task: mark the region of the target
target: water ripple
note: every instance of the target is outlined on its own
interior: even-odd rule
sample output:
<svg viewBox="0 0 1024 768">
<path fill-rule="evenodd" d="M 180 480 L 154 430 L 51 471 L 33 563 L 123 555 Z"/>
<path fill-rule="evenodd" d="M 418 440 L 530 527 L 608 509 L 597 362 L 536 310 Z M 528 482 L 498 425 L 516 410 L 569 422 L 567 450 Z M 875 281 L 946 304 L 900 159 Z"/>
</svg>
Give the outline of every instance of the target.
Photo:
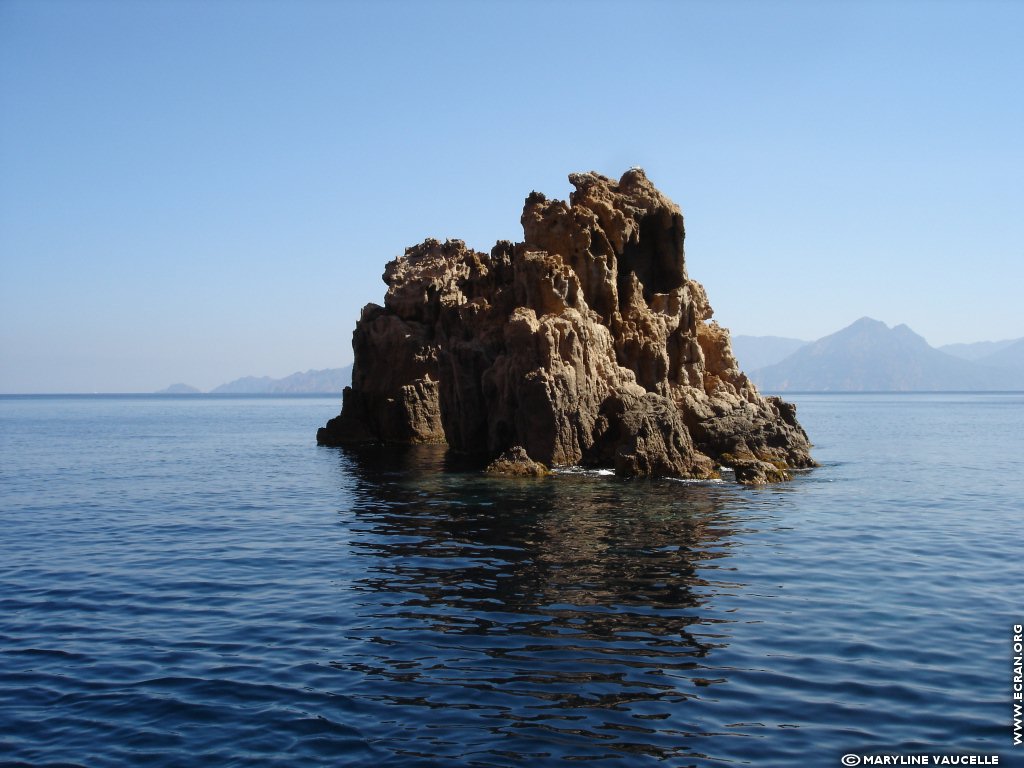
<svg viewBox="0 0 1024 768">
<path fill-rule="evenodd" d="M 999 753 L 1006 741 L 1006 628 L 1020 616 L 1008 586 L 1024 581 L 1013 531 L 1023 488 L 1006 456 L 1019 455 L 1024 423 L 1018 403 L 952 397 L 899 400 L 834 396 L 800 402 L 802 419 L 816 438 L 823 467 L 782 486 L 746 490 L 729 483 L 624 482 L 597 473 L 567 472 L 538 482 L 486 478 L 437 448 L 351 451 L 316 449 L 308 440 L 329 404 L 318 400 L 1 400 L 0 479 L 6 530 L 0 545 L 0 764 L 7 766 L 521 765 L 594 761 L 613 766 L 835 765 L 847 751 Z M 951 443 L 943 438 L 950 423 L 977 425 Z"/>
</svg>

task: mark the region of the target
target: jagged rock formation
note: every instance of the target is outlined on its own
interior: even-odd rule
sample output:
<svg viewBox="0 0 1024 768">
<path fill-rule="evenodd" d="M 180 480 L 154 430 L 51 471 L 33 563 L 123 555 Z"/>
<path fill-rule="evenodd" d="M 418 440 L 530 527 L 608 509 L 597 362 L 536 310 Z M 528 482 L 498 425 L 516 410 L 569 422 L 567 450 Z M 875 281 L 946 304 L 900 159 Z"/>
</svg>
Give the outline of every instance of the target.
<svg viewBox="0 0 1024 768">
<path fill-rule="evenodd" d="M 678 207 L 659 192 L 639 169 L 631 169 L 617 182 L 596 173 L 572 174 L 570 204 L 531 192 L 522 213 L 523 243 L 498 242 L 488 255 L 469 249 L 460 241 L 425 240 L 388 264 L 383 277 L 388 286 L 383 306 L 367 304 L 352 336 L 355 360 L 351 387 L 345 388 L 342 413 L 318 431 L 317 441 L 328 446 L 367 441 L 408 443 L 445 441 L 452 449 L 494 457 L 509 451 L 549 466 L 572 465 L 610 466 L 623 476 L 711 477 L 720 463 L 733 467 L 741 482 L 767 482 L 785 477 L 787 468 L 813 466 L 807 437 L 795 418 L 795 407 L 773 397 L 763 397 L 737 366 L 726 330 L 710 320 L 713 313 L 702 286 L 688 277 L 685 266 L 683 217 Z"/>
<path fill-rule="evenodd" d="M 542 477 L 549 474 L 549 469 L 539 462 L 532 460 L 522 446 L 515 446 L 505 452 L 487 466 L 485 471 L 489 473 L 525 477 Z"/>
</svg>

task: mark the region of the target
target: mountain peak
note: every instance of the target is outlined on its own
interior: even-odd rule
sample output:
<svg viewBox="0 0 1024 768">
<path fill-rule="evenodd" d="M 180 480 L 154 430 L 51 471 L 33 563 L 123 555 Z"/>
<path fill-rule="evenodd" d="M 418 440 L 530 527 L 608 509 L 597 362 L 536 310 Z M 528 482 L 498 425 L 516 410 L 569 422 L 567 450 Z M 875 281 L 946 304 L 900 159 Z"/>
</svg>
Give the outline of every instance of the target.
<svg viewBox="0 0 1024 768">
<path fill-rule="evenodd" d="M 905 324 L 900 324 L 890 328 L 885 322 L 865 316 L 855 321 L 848 326 L 814 343 L 814 345 L 833 337 L 853 339 L 859 339 L 860 343 L 909 344 L 924 347 L 928 346 L 926 340 Z"/>
<path fill-rule="evenodd" d="M 999 372 L 993 372 L 933 348 L 905 323 L 890 329 L 885 323 L 868 317 L 862 317 L 847 327 L 802 348 L 781 362 L 753 372 L 751 377 L 759 387 L 771 391 L 897 391 L 1002 390 L 1019 388 L 1022 382 Z"/>
<path fill-rule="evenodd" d="M 888 326 L 883 322 L 867 316 L 863 316 L 846 327 L 849 329 L 857 328 L 864 329 L 889 330 Z"/>
</svg>

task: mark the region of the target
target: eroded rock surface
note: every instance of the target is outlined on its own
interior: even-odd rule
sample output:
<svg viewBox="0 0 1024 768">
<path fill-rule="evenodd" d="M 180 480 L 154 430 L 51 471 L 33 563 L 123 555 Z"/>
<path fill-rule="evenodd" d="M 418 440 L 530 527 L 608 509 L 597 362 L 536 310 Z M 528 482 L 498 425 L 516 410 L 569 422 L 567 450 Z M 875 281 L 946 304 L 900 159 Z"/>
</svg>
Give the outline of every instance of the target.
<svg viewBox="0 0 1024 768">
<path fill-rule="evenodd" d="M 761 394 L 736 365 L 727 331 L 711 320 L 712 310 L 702 286 L 688 277 L 684 257 L 684 219 L 678 207 L 659 192 L 639 169 L 631 169 L 617 182 L 594 172 L 570 175 L 574 190 L 568 203 L 531 192 L 522 213 L 524 243 L 500 242 L 487 254 L 471 250 L 460 240 L 427 240 L 386 265 L 384 306 L 366 305 L 353 335 L 354 361 L 352 385 L 345 389 L 341 414 L 318 431 L 317 441 L 326 445 L 373 441 L 406 443 L 445 442 L 453 449 L 489 457 L 524 456 L 547 467 L 578 464 L 611 467 L 624 476 L 713 477 L 719 464 L 733 467 L 740 482 L 759 483 L 786 478 L 788 469 L 814 466 L 807 437 L 796 419 L 794 405 Z"/>
<path fill-rule="evenodd" d="M 485 471 L 492 474 L 496 474 L 521 477 L 543 477 L 549 474 L 548 467 L 530 458 L 525 449 L 520 446 L 515 446 L 503 453 L 486 467 Z"/>
</svg>

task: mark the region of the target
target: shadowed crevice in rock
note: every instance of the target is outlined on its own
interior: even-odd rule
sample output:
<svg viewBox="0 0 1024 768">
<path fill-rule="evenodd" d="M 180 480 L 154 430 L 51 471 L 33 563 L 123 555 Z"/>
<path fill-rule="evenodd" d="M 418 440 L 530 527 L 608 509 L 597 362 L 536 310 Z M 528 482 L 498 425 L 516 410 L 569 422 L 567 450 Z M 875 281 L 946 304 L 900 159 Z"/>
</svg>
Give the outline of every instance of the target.
<svg viewBox="0 0 1024 768">
<path fill-rule="evenodd" d="M 727 330 L 711 321 L 712 311 L 702 286 L 687 276 L 684 252 L 685 227 L 681 210 L 657 190 L 640 169 L 631 169 L 617 182 L 594 172 L 570 175 L 575 190 L 567 203 L 533 192 L 527 197 L 522 215 L 523 243 L 500 242 L 487 254 L 467 248 L 461 240 L 426 240 L 386 265 L 384 306 L 366 305 L 353 334 L 354 363 L 352 385 L 344 391 L 342 413 L 317 432 L 319 444 L 444 442 L 452 449 L 493 460 L 506 471 L 516 456 L 549 466 L 584 464 L 613 468 L 623 476 L 713 477 L 720 463 L 733 467 L 740 482 L 756 483 L 785 479 L 788 469 L 813 466 L 808 439 L 795 417 L 795 407 L 776 398 L 764 398 L 736 365 Z"/>
</svg>

